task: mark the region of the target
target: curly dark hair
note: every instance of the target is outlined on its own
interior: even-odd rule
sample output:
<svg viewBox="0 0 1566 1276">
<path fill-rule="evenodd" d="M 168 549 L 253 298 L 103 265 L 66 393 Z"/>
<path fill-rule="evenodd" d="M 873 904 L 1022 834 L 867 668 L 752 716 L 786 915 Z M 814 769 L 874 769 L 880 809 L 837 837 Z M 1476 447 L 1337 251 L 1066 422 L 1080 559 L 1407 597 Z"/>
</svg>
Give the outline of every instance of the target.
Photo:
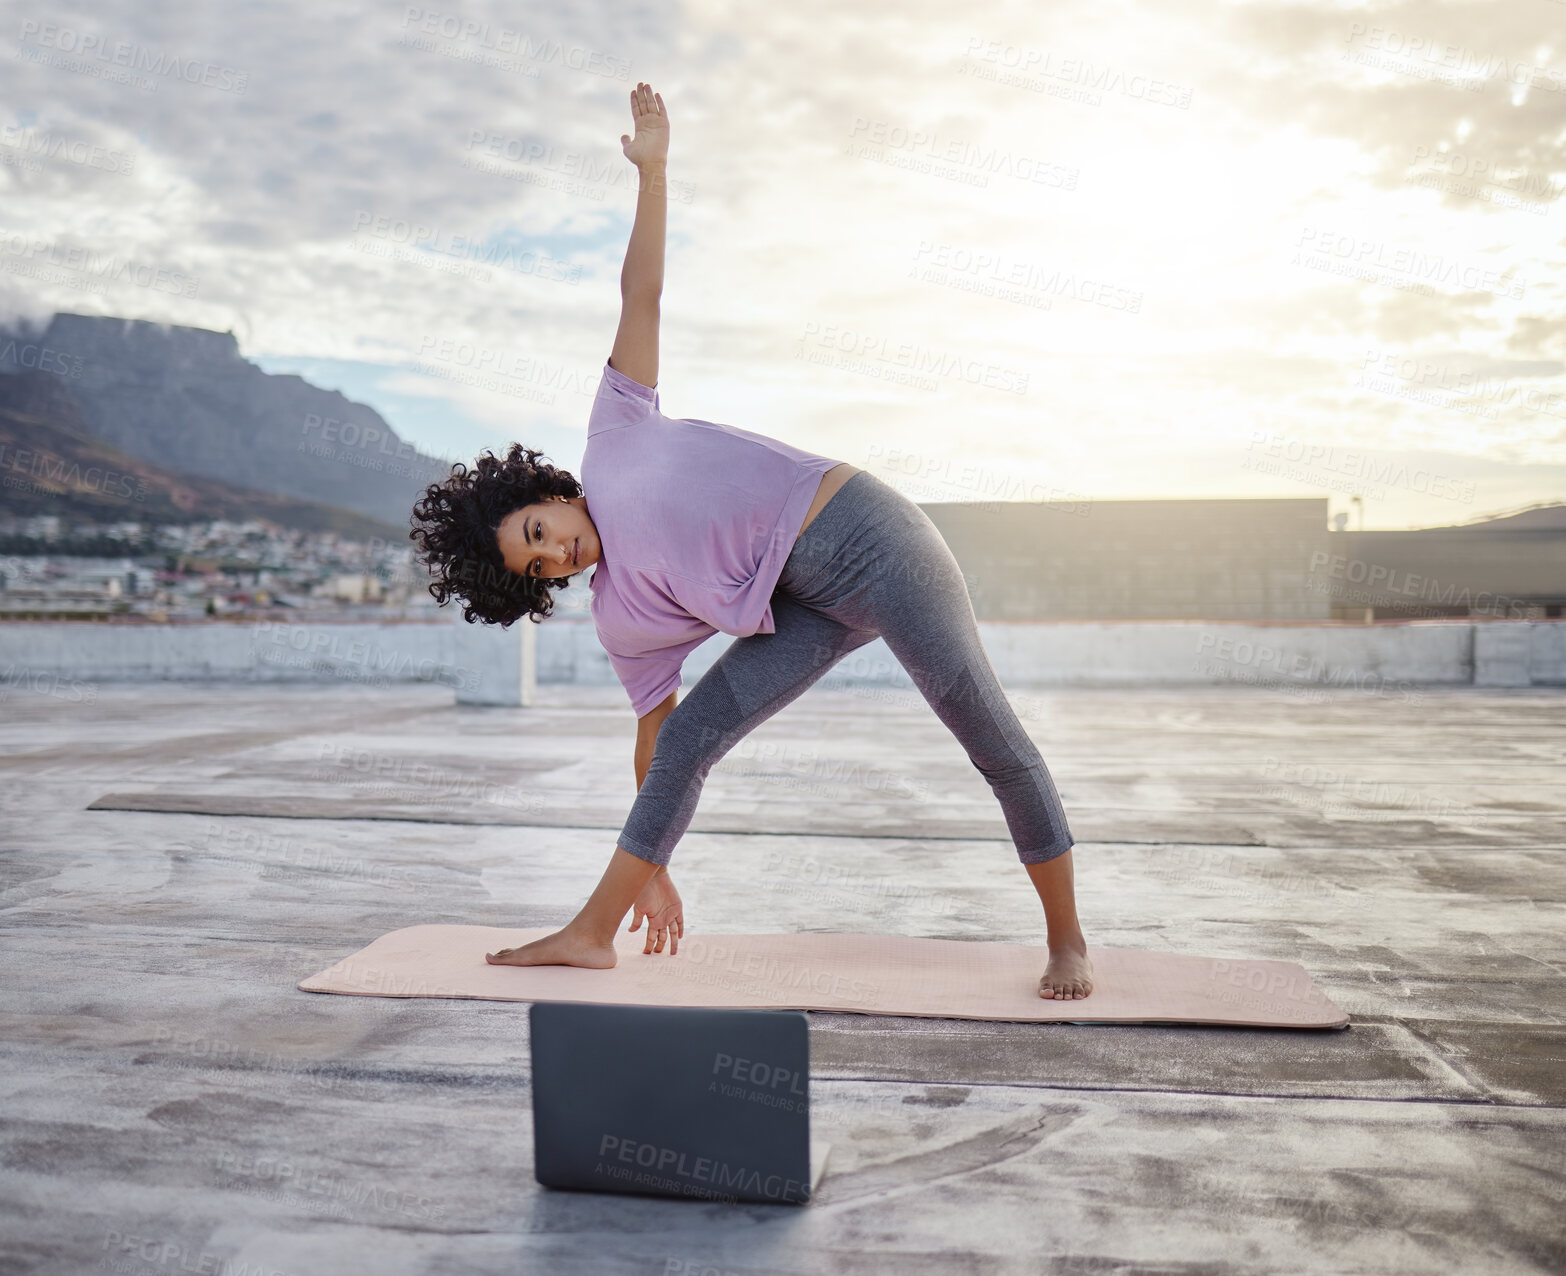
<svg viewBox="0 0 1566 1276">
<path fill-rule="evenodd" d="M 485 622 L 506 628 L 525 615 L 538 624 L 553 612 L 553 591 L 569 587 L 569 578 L 529 577 L 506 568 L 497 539 L 498 524 L 514 510 L 558 496 L 583 496 L 582 485 L 570 472 L 538 459 L 543 452 L 513 442 L 502 461 L 487 448 L 471 468 L 461 461 L 453 464 L 448 479 L 429 485 L 413 508 L 411 538 L 418 543 L 414 553 L 434 577 L 428 589 L 441 607 L 454 596 L 463 599 L 462 615 L 468 623 Z"/>
</svg>

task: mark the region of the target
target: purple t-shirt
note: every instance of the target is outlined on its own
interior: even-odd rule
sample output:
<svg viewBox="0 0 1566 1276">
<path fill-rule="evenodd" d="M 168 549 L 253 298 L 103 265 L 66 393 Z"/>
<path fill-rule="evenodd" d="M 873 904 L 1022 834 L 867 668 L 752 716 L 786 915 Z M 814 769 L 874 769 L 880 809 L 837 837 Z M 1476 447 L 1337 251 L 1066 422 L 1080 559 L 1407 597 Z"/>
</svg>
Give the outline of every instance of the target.
<svg viewBox="0 0 1566 1276">
<path fill-rule="evenodd" d="M 579 479 L 603 549 L 590 580 L 591 612 L 599 639 L 640 718 L 681 685 L 681 667 L 687 654 L 717 631 L 739 636 L 775 632 L 770 598 L 823 475 L 840 462 L 734 426 L 695 419 L 671 419 L 660 413 L 658 392 L 616 371 L 606 362 L 590 415 Z"/>
</svg>

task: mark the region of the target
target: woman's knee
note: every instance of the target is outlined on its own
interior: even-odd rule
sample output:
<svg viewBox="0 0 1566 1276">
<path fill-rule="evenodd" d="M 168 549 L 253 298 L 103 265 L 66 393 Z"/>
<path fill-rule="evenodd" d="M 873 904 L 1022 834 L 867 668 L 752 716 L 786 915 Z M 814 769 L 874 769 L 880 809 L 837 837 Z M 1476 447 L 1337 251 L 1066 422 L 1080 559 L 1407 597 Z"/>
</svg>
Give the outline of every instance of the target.
<svg viewBox="0 0 1566 1276">
<path fill-rule="evenodd" d="M 680 715 L 683 704 L 677 707 L 662 724 L 654 748 L 654 762 L 689 766 L 703 774 L 733 747 L 739 736 L 733 727 L 723 725 L 699 714 Z"/>
<path fill-rule="evenodd" d="M 1004 784 L 1032 777 L 1044 768 L 1042 757 L 1037 748 L 1029 750 L 1008 749 L 992 755 L 970 758 L 976 770 L 991 784 Z"/>
</svg>

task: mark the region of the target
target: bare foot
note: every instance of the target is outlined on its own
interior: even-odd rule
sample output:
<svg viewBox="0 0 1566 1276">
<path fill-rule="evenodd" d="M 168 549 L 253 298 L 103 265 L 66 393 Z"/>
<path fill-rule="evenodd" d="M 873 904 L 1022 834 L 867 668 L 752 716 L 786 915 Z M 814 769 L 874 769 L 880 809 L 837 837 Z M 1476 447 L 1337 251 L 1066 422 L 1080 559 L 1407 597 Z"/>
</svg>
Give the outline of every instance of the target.
<svg viewBox="0 0 1566 1276">
<path fill-rule="evenodd" d="M 617 955 L 612 943 L 597 943 L 567 928 L 519 947 L 503 949 L 486 955 L 486 963 L 519 966 L 542 965 L 563 965 L 596 969 L 613 968 L 617 962 Z"/>
<path fill-rule="evenodd" d="M 1085 998 L 1090 994 L 1093 986 L 1091 962 L 1088 957 L 1085 942 L 1080 937 L 1073 941 L 1049 945 L 1050 957 L 1039 985 L 1039 997 L 1047 999 L 1072 1000 Z"/>
</svg>

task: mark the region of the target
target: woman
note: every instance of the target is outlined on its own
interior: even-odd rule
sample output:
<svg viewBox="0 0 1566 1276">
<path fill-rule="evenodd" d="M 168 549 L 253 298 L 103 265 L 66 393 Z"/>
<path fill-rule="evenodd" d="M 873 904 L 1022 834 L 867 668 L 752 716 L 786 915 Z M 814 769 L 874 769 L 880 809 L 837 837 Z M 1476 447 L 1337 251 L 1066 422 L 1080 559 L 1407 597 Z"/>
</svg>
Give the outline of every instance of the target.
<svg viewBox="0 0 1566 1276">
<path fill-rule="evenodd" d="M 733 426 L 663 416 L 656 387 L 666 211 L 667 115 L 660 95 L 641 82 L 630 95 L 635 131 L 620 142 L 639 173 L 638 205 L 621 278 L 623 313 L 590 415 L 580 481 L 514 443 L 503 463 L 488 453 L 427 490 L 414 510 L 420 556 L 438 577 L 430 589 L 439 604 L 461 595 L 465 620 L 508 625 L 526 613 L 536 623 L 552 611 L 551 592 L 590 565 L 594 625 L 639 719 L 635 764 L 639 790 L 607 871 L 578 915 L 555 935 L 486 956 L 490 964 L 612 967 L 617 961 L 612 938 L 628 911 L 648 924 L 644 953 L 677 953 L 684 911 L 666 865 L 693 815 L 706 774 L 743 736 L 796 698 L 853 649 L 881 636 L 994 791 L 1046 915 L 1049 958 L 1038 988 L 1042 998 L 1081 999 L 1092 989 L 1092 968 L 1075 911 L 1070 829 L 1045 764 L 1008 703 L 982 648 L 962 573 L 933 523 L 914 503 L 866 471 Z M 680 703 L 680 664 L 693 648 L 719 630 L 737 637 Z"/>
</svg>

